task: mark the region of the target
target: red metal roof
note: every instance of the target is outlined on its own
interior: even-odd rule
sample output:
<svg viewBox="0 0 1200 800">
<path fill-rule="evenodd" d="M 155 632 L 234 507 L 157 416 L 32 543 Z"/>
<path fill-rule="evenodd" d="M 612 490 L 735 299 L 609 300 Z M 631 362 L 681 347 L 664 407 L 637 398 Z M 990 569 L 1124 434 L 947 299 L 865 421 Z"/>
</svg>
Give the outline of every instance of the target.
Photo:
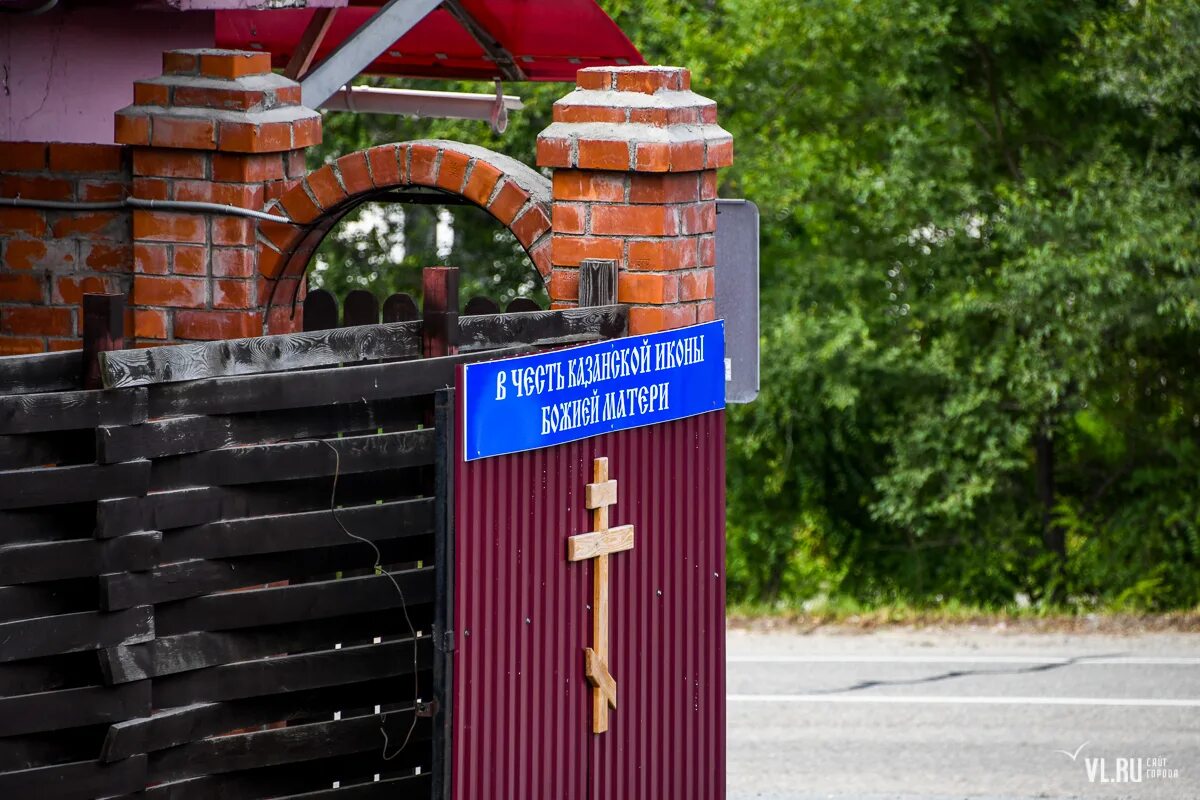
<svg viewBox="0 0 1200 800">
<path fill-rule="evenodd" d="M 578 68 L 645 63 L 641 55 L 611 18 L 592 0 L 461 0 L 461 6 L 501 44 L 532 81 L 574 81 Z M 363 72 L 410 77 L 487 80 L 502 77 L 478 43 L 446 10 L 434 10 L 376 60 Z M 275 67 L 284 68 L 315 11 L 310 9 L 262 11 L 220 11 L 216 13 L 216 46 L 224 48 L 270 51 Z M 376 11 L 372 5 L 357 5 L 339 9 L 315 57 L 319 61 Z"/>
</svg>

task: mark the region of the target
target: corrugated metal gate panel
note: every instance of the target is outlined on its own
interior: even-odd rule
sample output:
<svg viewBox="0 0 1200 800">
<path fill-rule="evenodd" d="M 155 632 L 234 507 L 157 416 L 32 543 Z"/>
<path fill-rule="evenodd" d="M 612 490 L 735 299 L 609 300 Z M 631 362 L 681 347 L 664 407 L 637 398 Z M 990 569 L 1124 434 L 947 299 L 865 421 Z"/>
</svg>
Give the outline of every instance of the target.
<svg viewBox="0 0 1200 800">
<path fill-rule="evenodd" d="M 691 798 L 718 800 L 724 797 L 724 413 L 717 412 L 670 423 L 614 433 L 554 448 L 459 464 L 456 477 L 456 559 L 453 796 L 461 800 L 553 798 L 588 800 Z M 619 703 L 606 734 L 591 734 L 590 689 L 583 674 L 583 649 L 591 643 L 590 599 L 593 562 L 572 564 L 567 561 L 565 539 L 592 526 L 583 498 L 595 457 L 609 457 L 611 477 L 618 481 L 618 499 L 609 524 L 635 524 L 636 548 L 610 557 L 610 668 L 617 682 Z"/>
</svg>

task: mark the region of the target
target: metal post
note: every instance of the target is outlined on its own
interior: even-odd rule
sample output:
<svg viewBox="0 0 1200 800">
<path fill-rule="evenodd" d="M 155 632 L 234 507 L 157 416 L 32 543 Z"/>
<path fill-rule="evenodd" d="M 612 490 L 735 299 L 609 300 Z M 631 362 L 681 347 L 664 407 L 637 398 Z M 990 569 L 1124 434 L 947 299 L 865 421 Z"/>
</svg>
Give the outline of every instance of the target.
<svg viewBox="0 0 1200 800">
<path fill-rule="evenodd" d="M 125 296 L 118 294 L 85 294 L 82 300 L 83 326 L 82 354 L 83 360 L 83 381 L 85 389 L 101 389 L 102 385 L 98 353 L 124 349 L 124 326 Z"/>
</svg>

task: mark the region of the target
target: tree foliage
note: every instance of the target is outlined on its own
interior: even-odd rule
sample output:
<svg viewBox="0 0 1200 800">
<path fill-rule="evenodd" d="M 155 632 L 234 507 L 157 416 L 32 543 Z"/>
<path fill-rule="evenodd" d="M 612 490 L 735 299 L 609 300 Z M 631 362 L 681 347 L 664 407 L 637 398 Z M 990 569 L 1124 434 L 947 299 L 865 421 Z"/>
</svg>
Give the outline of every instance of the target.
<svg viewBox="0 0 1200 800">
<path fill-rule="evenodd" d="M 1015 598 L 1135 608 L 1187 607 L 1200 601 L 1200 403 L 1196 379 L 1200 316 L 1196 223 L 1200 182 L 1200 7 L 1188 0 L 956 0 L 613 0 L 604 4 L 652 62 L 688 65 L 696 90 L 718 101 L 721 123 L 735 136 L 736 164 L 722 175 L 721 196 L 752 198 L 762 210 L 763 390 L 757 403 L 732 409 L 729 433 L 729 579 L 733 599 L 799 601 L 821 595 L 849 595 L 866 602 L 960 600 L 998 607 Z M 534 138 L 563 87 L 522 88 L 530 108 L 499 145 L 531 163 Z M 454 137 L 456 125 L 419 123 L 423 130 Z M 475 127 L 459 137 L 498 144 Z"/>
</svg>

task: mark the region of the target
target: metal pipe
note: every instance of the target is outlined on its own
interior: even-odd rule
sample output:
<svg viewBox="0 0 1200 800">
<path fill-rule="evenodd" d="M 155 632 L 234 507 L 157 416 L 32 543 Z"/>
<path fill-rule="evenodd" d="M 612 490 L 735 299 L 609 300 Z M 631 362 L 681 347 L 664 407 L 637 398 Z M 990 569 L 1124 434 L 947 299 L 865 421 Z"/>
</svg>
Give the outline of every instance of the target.
<svg viewBox="0 0 1200 800">
<path fill-rule="evenodd" d="M 300 224 L 287 217 L 225 204 L 195 201 L 156 200 L 132 197 L 128 197 L 122 200 L 93 202 L 79 201 L 58 201 L 17 198 L 0 198 L 0 206 L 5 206 L 70 211 L 119 210 L 125 208 L 136 208 L 152 210 L 201 212 L 244 217 L 284 224 Z"/>
</svg>

